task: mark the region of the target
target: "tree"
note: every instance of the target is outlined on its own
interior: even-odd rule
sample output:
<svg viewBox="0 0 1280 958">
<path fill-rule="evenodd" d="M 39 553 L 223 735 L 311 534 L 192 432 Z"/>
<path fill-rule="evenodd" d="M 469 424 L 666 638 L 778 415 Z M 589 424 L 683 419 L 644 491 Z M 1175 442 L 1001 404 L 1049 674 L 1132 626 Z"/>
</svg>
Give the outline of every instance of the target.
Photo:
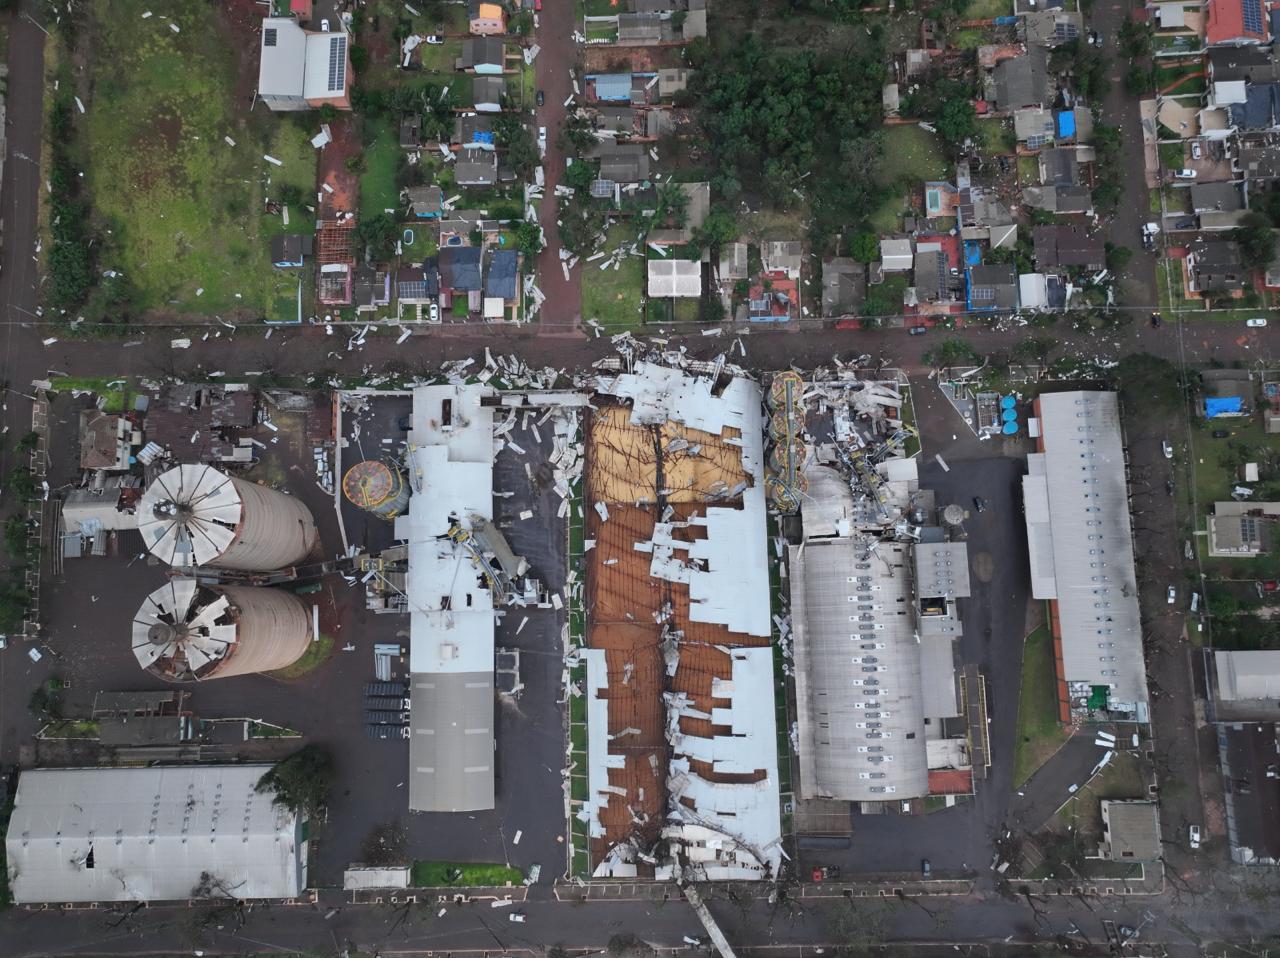
<svg viewBox="0 0 1280 958">
<path fill-rule="evenodd" d="M 1124 80 L 1126 91 L 1135 95 L 1142 95 L 1150 92 L 1154 86 L 1156 74 L 1154 68 L 1138 63 L 1132 63 L 1127 69 Z"/>
<path fill-rule="evenodd" d="M 537 222 L 525 220 L 520 222 L 515 229 L 515 235 L 517 250 L 527 256 L 536 256 L 543 248 L 541 229 Z"/>
<path fill-rule="evenodd" d="M 1133 353 L 1123 356 L 1113 371 L 1113 377 L 1119 389 L 1122 401 L 1132 410 L 1147 407 L 1166 412 L 1174 411 L 1181 405 L 1183 396 L 1178 370 L 1169 360 L 1146 353 Z"/>
<path fill-rule="evenodd" d="M 875 233 L 866 232 L 857 234 L 851 238 L 849 245 L 849 256 L 861 263 L 868 264 L 876 262 L 880 255 L 879 239 Z"/>
<path fill-rule="evenodd" d="M 1117 274 L 1123 272 L 1132 258 L 1133 253 L 1130 248 L 1105 242 L 1105 254 L 1106 268 Z"/>
<path fill-rule="evenodd" d="M 940 137 L 953 147 L 959 147 L 967 139 L 975 134 L 977 129 L 975 108 L 968 97 L 952 97 L 943 102 L 936 117 L 934 124 Z"/>
<path fill-rule="evenodd" d="M 494 117 L 493 130 L 497 145 L 505 149 L 507 154 L 507 163 L 520 179 L 527 178 L 538 165 L 541 160 L 532 135 L 516 113 L 503 113 Z"/>
<path fill-rule="evenodd" d="M 943 341 L 936 350 L 931 351 L 923 358 L 936 368 L 943 369 L 964 365 L 976 364 L 978 360 L 978 355 L 975 349 L 966 341 L 957 337 L 952 337 Z"/>
<path fill-rule="evenodd" d="M 1047 364 L 1049 356 L 1058 348 L 1058 341 L 1052 337 L 1046 336 L 1032 336 L 1019 341 L 1013 348 L 1012 352 L 1015 359 L 1022 361 L 1033 361 L 1041 365 Z"/>
<path fill-rule="evenodd" d="M 307 819 L 316 818 L 324 807 L 334 779 L 333 759 L 329 751 L 320 745 L 309 744 L 278 763 L 260 778 L 254 789 L 260 793 L 272 792 L 274 804 L 289 808 Z"/>
<path fill-rule="evenodd" d="M 566 169 L 564 179 L 565 185 L 576 190 L 585 192 L 596 177 L 596 167 L 591 161 L 579 160 L 570 164 Z"/>
<path fill-rule="evenodd" d="M 1151 51 L 1153 32 L 1150 25 L 1139 23 L 1131 19 L 1126 18 L 1119 28 L 1118 39 L 1120 49 L 1124 56 L 1130 59 L 1138 59 L 1149 55 Z"/>
<path fill-rule="evenodd" d="M 352 45 L 349 49 L 349 57 L 352 69 L 357 75 L 363 72 L 369 64 L 370 56 L 368 49 L 360 45 Z"/>
<path fill-rule="evenodd" d="M 694 229 L 694 245 L 716 252 L 723 246 L 736 240 L 738 233 L 738 227 L 735 216 L 726 208 L 717 206 L 710 211 L 701 226 Z"/>
<path fill-rule="evenodd" d="M 389 259 L 394 253 L 396 239 L 400 229 L 393 216 L 384 211 L 362 219 L 358 223 L 355 230 L 355 237 L 357 244 L 367 248 L 369 261 L 381 261 Z"/>
<path fill-rule="evenodd" d="M 1275 236 L 1269 220 L 1263 214 L 1251 211 L 1245 214 L 1241 221 L 1241 225 L 1231 233 L 1231 238 L 1239 244 L 1242 265 L 1251 270 L 1266 268 L 1272 260 L 1275 248 Z"/>
</svg>

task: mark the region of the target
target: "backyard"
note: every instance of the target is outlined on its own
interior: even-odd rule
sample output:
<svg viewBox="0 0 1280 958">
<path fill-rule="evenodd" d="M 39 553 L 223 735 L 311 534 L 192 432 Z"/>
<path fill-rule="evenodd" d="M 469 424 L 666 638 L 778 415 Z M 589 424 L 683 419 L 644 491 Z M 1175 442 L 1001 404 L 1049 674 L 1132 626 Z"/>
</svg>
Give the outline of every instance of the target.
<svg viewBox="0 0 1280 958">
<path fill-rule="evenodd" d="M 1022 665 L 1021 691 L 1018 714 L 1013 783 L 1015 788 L 1021 785 L 1066 741 L 1068 734 L 1058 722 L 1056 677 L 1054 667 L 1052 637 L 1047 627 L 1041 626 L 1025 638 Z"/>
<path fill-rule="evenodd" d="M 584 320 L 594 319 L 610 331 L 637 327 L 643 324 L 643 295 L 645 279 L 645 257 L 628 255 L 623 257 L 617 268 L 599 269 L 603 260 L 584 264 L 582 276 L 582 313 Z M 610 227 L 602 248 L 609 255 L 622 244 L 636 241 L 633 228 L 619 221 Z"/>
<path fill-rule="evenodd" d="M 300 204 L 291 209 L 288 228 L 279 215 L 265 213 L 264 201 L 286 190 L 304 198 L 315 190 L 315 155 L 304 125 L 261 109 L 250 116 L 237 104 L 236 79 L 240 65 L 211 5 L 187 2 L 170 9 L 169 18 L 141 18 L 149 6 L 142 0 L 122 0 L 110 7 L 94 6 L 91 37 L 81 42 L 92 51 L 92 97 L 77 125 L 80 135 L 77 148 L 102 245 L 97 257 L 100 269 L 118 269 L 131 279 L 139 310 L 206 314 L 243 309 L 263 315 L 283 307 L 287 319 L 295 310 L 297 276 L 274 271 L 269 262 L 268 238 L 277 232 L 311 230 L 314 224 Z"/>
<path fill-rule="evenodd" d="M 919 191 L 923 182 L 948 179 L 950 175 L 943 147 L 937 137 L 917 125 L 898 125 L 883 129 L 883 146 L 877 178 L 886 185 L 885 199 L 869 219 L 872 230 L 881 234 L 894 232 L 900 228 L 899 218 L 909 210 L 911 198 Z"/>
<path fill-rule="evenodd" d="M 398 133 L 390 119 L 381 118 L 377 120 L 365 120 L 367 130 L 368 124 L 376 124 L 372 136 L 366 135 L 363 155 L 364 169 L 360 179 L 360 214 L 362 218 L 367 218 L 388 209 L 395 210 L 399 204 L 399 192 L 397 186 L 397 176 L 402 152 L 399 146 Z"/>
</svg>

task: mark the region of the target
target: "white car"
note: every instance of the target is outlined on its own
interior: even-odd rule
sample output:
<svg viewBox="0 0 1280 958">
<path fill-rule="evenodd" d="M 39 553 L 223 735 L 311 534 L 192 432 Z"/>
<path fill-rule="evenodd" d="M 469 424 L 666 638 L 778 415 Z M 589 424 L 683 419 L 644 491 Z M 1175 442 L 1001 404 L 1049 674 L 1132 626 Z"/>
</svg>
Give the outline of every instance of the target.
<svg viewBox="0 0 1280 958">
<path fill-rule="evenodd" d="M 522 913 L 514 912 L 509 915 L 509 921 L 515 923 L 524 923 L 526 920 L 526 916 Z"/>
<path fill-rule="evenodd" d="M 1259 317 L 1246 320 L 1246 326 L 1252 328 L 1262 328 L 1267 326 L 1268 322 L 1266 318 Z"/>
<path fill-rule="evenodd" d="M 433 302 L 429 304 L 429 321 L 433 323 L 438 323 L 440 320 L 440 309 L 438 303 Z"/>
<path fill-rule="evenodd" d="M 1202 147 L 1199 141 L 1192 141 L 1190 149 L 1192 158 L 1197 160 L 1201 159 L 1203 154 Z"/>
<path fill-rule="evenodd" d="M 330 32 L 331 28 L 330 21 L 327 19 L 322 19 L 320 26 L 321 32 Z"/>
<path fill-rule="evenodd" d="M 1198 174 L 1195 170 L 1185 168 L 1175 171 L 1173 175 L 1175 179 L 1191 180 L 1197 178 Z"/>
<path fill-rule="evenodd" d="M 546 153 L 547 143 L 547 128 L 544 126 L 539 126 L 538 131 L 537 142 L 539 151 L 542 153 Z"/>
<path fill-rule="evenodd" d="M 1175 603 L 1176 599 L 1176 588 L 1170 584 L 1167 589 L 1167 603 L 1171 605 Z"/>
<path fill-rule="evenodd" d="M 425 38 L 425 42 L 430 45 L 444 45 L 444 38 L 438 35 L 429 35 Z"/>
<path fill-rule="evenodd" d="M 1162 443 L 1162 453 L 1166 459 L 1173 459 L 1174 449 L 1170 441 L 1164 440 Z"/>
<path fill-rule="evenodd" d="M 1195 850 L 1199 849 L 1201 841 L 1201 830 L 1199 825 L 1191 825 L 1189 828 L 1189 844 L 1191 849 Z"/>
</svg>

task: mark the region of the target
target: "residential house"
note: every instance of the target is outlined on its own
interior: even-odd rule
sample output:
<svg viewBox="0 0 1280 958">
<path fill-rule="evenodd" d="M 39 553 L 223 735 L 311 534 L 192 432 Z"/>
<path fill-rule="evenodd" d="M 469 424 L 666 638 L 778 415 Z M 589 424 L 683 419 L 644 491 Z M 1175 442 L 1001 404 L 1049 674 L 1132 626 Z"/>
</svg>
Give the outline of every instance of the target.
<svg viewBox="0 0 1280 958">
<path fill-rule="evenodd" d="M 327 106 L 350 111 L 350 86 L 353 76 L 349 60 L 348 35 L 344 32 L 322 32 L 305 30 L 292 17 L 269 17 L 264 19 L 261 34 L 258 97 L 269 109 L 276 111 L 299 111 Z"/>
<path fill-rule="evenodd" d="M 482 248 L 474 246 L 445 246 L 438 255 L 439 282 L 442 293 L 447 293 L 451 301 L 461 295 L 467 299 L 469 312 L 479 312 L 482 307 Z"/>
<path fill-rule="evenodd" d="M 707 36 L 707 19 L 706 0 L 687 0 L 687 9 L 684 20 L 679 29 L 681 40 L 687 41 Z"/>
<path fill-rule="evenodd" d="M 1280 149 L 1270 145 L 1242 145 L 1232 157 L 1233 170 L 1250 182 L 1280 179 Z"/>
<path fill-rule="evenodd" d="M 415 309 L 417 319 L 421 319 L 422 307 L 437 302 L 440 291 L 439 276 L 436 257 L 430 257 L 420 264 L 412 264 L 401 266 L 395 273 L 395 291 L 398 307 L 402 312 L 404 307 L 409 306 Z"/>
<path fill-rule="evenodd" d="M 1106 262 L 1105 243 L 1101 235 L 1089 235 L 1083 227 L 1072 225 L 1044 225 L 1033 227 L 1032 236 L 1035 261 L 1040 271 L 1051 272 L 1057 268 L 1066 267 L 1094 271 L 1102 269 Z"/>
<path fill-rule="evenodd" d="M 1052 48 L 1064 43 L 1077 40 L 1083 35 L 1083 16 L 1078 12 L 1069 12 L 1059 8 L 1042 10 L 1026 13 L 1020 19 L 1020 37 L 1027 45 Z"/>
<path fill-rule="evenodd" d="M 1048 186 L 1065 187 L 1080 185 L 1081 181 L 1076 147 L 1056 147 L 1040 151 L 1038 158 L 1039 173 L 1042 185 Z"/>
<path fill-rule="evenodd" d="M 495 135 L 493 131 L 493 118 L 485 115 L 474 114 L 458 116 L 455 120 L 450 146 L 456 149 L 476 149 L 495 150 Z"/>
<path fill-rule="evenodd" d="M 1236 46 L 1265 44 L 1269 41 L 1268 10 L 1264 0 L 1206 0 L 1205 41 L 1208 46 Z"/>
<path fill-rule="evenodd" d="M 349 306 L 352 300 L 352 285 L 355 266 L 354 235 L 355 219 L 348 218 L 340 220 L 323 220 L 317 225 L 316 240 L 316 259 L 318 267 L 317 288 L 317 299 L 322 305 Z"/>
<path fill-rule="evenodd" d="M 822 264 L 822 316 L 829 317 L 856 315 L 860 310 L 865 297 L 866 277 L 866 266 L 850 258 L 838 257 L 824 260 Z"/>
<path fill-rule="evenodd" d="M 411 187 L 406 190 L 406 195 L 410 216 L 420 219 L 438 219 L 442 216 L 443 204 L 443 193 L 440 187 L 434 184 L 425 186 Z"/>
<path fill-rule="evenodd" d="M 601 106 L 595 112 L 595 129 L 603 133 L 610 133 L 616 137 L 620 135 L 631 136 L 636 133 L 636 119 L 639 114 L 636 109 L 629 106 Z"/>
<path fill-rule="evenodd" d="M 686 90 L 688 81 L 692 71 L 686 67 L 660 69 L 657 73 L 658 77 L 657 89 L 659 98 L 664 100 L 672 98 Z"/>
<path fill-rule="evenodd" d="M 1087 186 L 1074 186 L 1066 187 L 1046 186 L 1030 187 L 1023 188 L 1022 195 L 1024 204 L 1031 208 L 1057 213 L 1088 213 L 1092 211 L 1092 194 Z"/>
<path fill-rule="evenodd" d="M 958 180 L 965 184 L 958 191 L 956 210 L 957 220 L 962 240 L 987 240 L 993 249 L 1016 246 L 1017 224 L 1008 208 L 993 191 L 969 184 L 968 166 L 964 164 L 962 169 L 958 169 Z"/>
<path fill-rule="evenodd" d="M 501 4 L 490 0 L 468 0 L 468 11 L 469 31 L 472 35 L 481 36 L 491 36 L 505 34 L 507 29 L 504 9 Z"/>
<path fill-rule="evenodd" d="M 1051 98 L 1052 86 L 1047 67 L 1048 53 L 1043 47 L 1032 47 L 1026 54 L 1000 61 L 994 68 L 992 78 L 992 98 L 998 110 L 1009 111 L 1032 106 L 1044 106 Z"/>
<path fill-rule="evenodd" d="M 1227 294 L 1243 291 L 1247 281 L 1247 273 L 1242 264 L 1238 245 L 1234 241 L 1203 238 L 1198 238 L 1191 245 L 1184 263 L 1190 291 L 1202 295 L 1210 292 Z"/>
<path fill-rule="evenodd" d="M 699 298 L 702 292 L 701 263 L 695 260 L 675 259 L 649 259 L 647 270 L 647 293 L 650 298 Z"/>
<path fill-rule="evenodd" d="M 381 308 L 389 305 L 391 301 L 391 274 L 384 268 L 365 265 L 358 267 L 355 271 L 353 287 L 353 300 L 357 313 L 374 312 Z"/>
<path fill-rule="evenodd" d="M 270 238 L 270 253 L 272 265 L 277 268 L 294 268 L 303 266 L 305 257 L 313 255 L 314 245 L 314 234 L 280 234 Z"/>
<path fill-rule="evenodd" d="M 721 283 L 731 283 L 748 278 L 749 249 L 747 243 L 737 242 L 725 244 L 721 247 L 718 274 Z"/>
<path fill-rule="evenodd" d="M 622 13 L 617 16 L 618 34 L 616 44 L 627 46 L 641 46 L 659 43 L 664 39 L 664 23 L 670 24 L 669 20 L 665 20 L 657 13 Z"/>
<path fill-rule="evenodd" d="M 472 38 L 463 41 L 461 55 L 455 60 L 455 69 L 460 72 L 491 76 L 501 75 L 505 67 L 505 46 L 501 38 L 485 36 Z"/>
<path fill-rule="evenodd" d="M 1251 557 L 1269 553 L 1273 547 L 1275 530 L 1280 520 L 1280 502 L 1251 502 L 1230 501 L 1213 503 L 1213 513 L 1208 518 L 1209 555 L 1216 557 Z"/>
<path fill-rule="evenodd" d="M 601 141 L 591 148 L 589 156 L 600 160 L 599 180 L 624 184 L 645 182 L 649 177 L 649 153 L 642 145 L 631 143 L 619 143 L 612 141 Z"/>
<path fill-rule="evenodd" d="M 1239 185 L 1227 182 L 1207 183 L 1194 182 L 1190 188 L 1190 192 L 1193 211 L 1197 213 L 1212 211 L 1232 212 L 1245 209 Z"/>
<path fill-rule="evenodd" d="M 510 312 L 513 319 L 518 296 L 518 255 L 516 251 L 490 248 L 484 280 L 484 304 L 483 315 L 486 320 L 501 320 Z"/>
<path fill-rule="evenodd" d="M 1024 142 L 1029 150 L 1037 150 L 1054 141 L 1056 132 L 1056 126 L 1053 111 L 1042 107 L 1037 106 L 1014 110 L 1013 116 L 1015 135 L 1019 142 Z"/>
<path fill-rule="evenodd" d="M 971 311 L 1010 311 L 1018 309 L 1018 279 L 1016 271 L 1011 264 L 992 264 L 969 267 L 966 277 L 967 308 Z"/>
<path fill-rule="evenodd" d="M 1248 372 L 1228 369 L 1212 369 L 1201 372 L 1202 392 L 1199 410 L 1206 419 L 1233 418 L 1251 418 L 1254 407 L 1253 403 L 1254 387 Z"/>
<path fill-rule="evenodd" d="M 408 150 L 417 150 L 421 145 L 421 114 L 406 114 L 401 120 L 399 130 L 399 136 L 400 148 Z"/>
<path fill-rule="evenodd" d="M 142 435 L 127 418 L 94 408 L 81 410 L 79 424 L 80 468 L 107 471 L 128 471 L 133 448 L 142 444 Z"/>
<path fill-rule="evenodd" d="M 692 240 L 694 231 L 703 225 L 709 213 L 711 200 L 710 184 L 705 182 L 675 184 L 686 196 L 685 218 L 683 227 L 676 229 L 659 228 L 651 230 L 648 236 L 648 241 L 660 244 L 686 244 Z"/>
<path fill-rule="evenodd" d="M 483 149 L 464 149 L 458 155 L 455 165 L 455 180 L 458 185 L 464 187 L 486 187 L 494 185 L 497 181 L 498 171 L 497 157 L 495 151 Z"/>
<path fill-rule="evenodd" d="M 485 113 L 501 112 L 505 95 L 505 83 L 501 76 L 485 76 L 477 75 L 472 78 L 472 96 L 474 108 L 477 112 Z"/>
<path fill-rule="evenodd" d="M 757 283 L 753 283 L 749 290 L 747 303 L 748 319 L 754 322 L 784 322 L 797 316 L 799 312 L 799 295 L 798 282 L 783 272 L 762 271 Z"/>
<path fill-rule="evenodd" d="M 1051 302 L 1049 294 L 1049 276 L 1044 273 L 1029 273 L 1018 275 L 1020 309 L 1024 311 L 1036 311 L 1051 308 Z"/>
<path fill-rule="evenodd" d="M 794 280 L 799 279 L 803 258 L 803 244 L 796 241 L 765 241 L 761 248 L 763 270 L 771 273 L 780 272 Z"/>
<path fill-rule="evenodd" d="M 636 79 L 631 73 L 589 75 L 584 78 L 588 101 L 603 102 L 618 102 L 629 103 L 634 102 L 633 95 Z M 644 102 L 643 96 L 638 102 Z"/>
<path fill-rule="evenodd" d="M 905 272 L 911 270 L 914 264 L 912 247 L 910 238 L 890 238 L 880 240 L 882 271 L 886 273 L 895 272 Z"/>
<path fill-rule="evenodd" d="M 918 242 L 915 253 L 913 274 L 917 303 L 921 305 L 952 301 L 952 296 L 948 260 L 939 243 L 933 242 Z"/>
</svg>

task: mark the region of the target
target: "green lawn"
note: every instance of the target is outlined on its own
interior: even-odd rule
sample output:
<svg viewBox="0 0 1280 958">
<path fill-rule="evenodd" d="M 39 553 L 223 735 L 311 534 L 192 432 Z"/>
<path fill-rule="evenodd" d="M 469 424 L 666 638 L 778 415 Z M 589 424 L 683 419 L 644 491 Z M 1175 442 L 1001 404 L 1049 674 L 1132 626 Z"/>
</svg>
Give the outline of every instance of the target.
<svg viewBox="0 0 1280 958">
<path fill-rule="evenodd" d="M 78 123 L 86 183 L 104 243 L 98 257 L 101 267 L 119 269 L 132 279 L 140 308 L 206 314 L 239 308 L 266 311 L 284 285 L 294 287 L 297 279 L 274 272 L 268 260 L 267 237 L 283 228 L 280 218 L 263 213 L 263 200 L 289 184 L 307 195 L 315 190 L 315 156 L 306 127 L 261 108 L 249 116 L 235 100 L 238 57 L 223 35 L 214 6 L 189 0 L 165 7 L 169 19 L 140 19 L 150 0 L 121 0 L 117 4 L 92 6 L 92 94 Z M 302 210 L 293 210 L 292 228 L 307 228 Z M 265 161 L 264 153 L 283 161 L 280 167 Z M 170 21 L 181 28 L 178 34 L 167 28 Z"/>
<path fill-rule="evenodd" d="M 1000 16 L 1013 15 L 1012 4 L 1007 0 L 969 0 L 959 18 L 963 20 L 990 19 Z"/>
<path fill-rule="evenodd" d="M 1015 152 L 1017 143 L 1015 131 L 1001 119 L 984 119 L 978 123 L 978 134 L 981 139 L 985 152 L 992 154 L 1011 154 Z"/>
<path fill-rule="evenodd" d="M 1021 674 L 1021 686 L 1015 747 L 1013 784 L 1015 788 L 1021 785 L 1052 755 L 1069 736 L 1058 723 L 1057 696 L 1052 637 L 1047 626 L 1042 626 L 1025 638 Z"/>
<path fill-rule="evenodd" d="M 951 171 L 943 145 L 937 137 L 916 124 L 886 127 L 884 131 L 884 153 L 881 162 L 882 176 L 887 180 L 909 181 L 917 186 L 920 181 L 943 180 L 950 176 Z"/>
<path fill-rule="evenodd" d="M 382 120 L 379 124 L 375 135 L 364 149 L 365 170 L 360 179 L 360 211 L 362 217 L 368 217 L 381 212 L 385 209 L 397 209 L 399 201 L 396 177 L 401 157 L 397 130 L 392 128 L 391 120 Z"/>
<path fill-rule="evenodd" d="M 126 410 L 129 382 L 123 378 L 112 379 L 105 377 L 56 377 L 50 380 L 55 393 L 70 393 L 74 391 L 89 391 L 95 393 L 97 397 L 105 401 L 104 410 L 109 413 L 121 413 Z"/>
<path fill-rule="evenodd" d="M 1025 185 L 1034 185 L 1040 183 L 1040 176 L 1038 160 L 1032 156 L 1019 156 L 1017 164 L 1019 184 Z"/>
<path fill-rule="evenodd" d="M 521 882 L 525 876 L 520 870 L 501 864 L 414 860 L 411 871 L 411 884 L 416 887 L 500 887 Z"/>
<path fill-rule="evenodd" d="M 643 322 L 642 308 L 645 280 L 646 262 L 644 256 L 625 256 L 617 269 L 598 269 L 602 260 L 582 264 L 582 315 L 585 320 L 594 319 L 611 331 L 639 327 Z M 635 230 L 625 223 L 615 223 L 609 229 L 602 250 L 610 255 L 621 243 L 635 241 Z"/>
<path fill-rule="evenodd" d="M 1185 152 L 1184 144 L 1180 143 L 1161 143 L 1158 148 L 1161 165 L 1167 170 L 1175 170 L 1180 169 L 1184 166 Z"/>
<path fill-rule="evenodd" d="M 948 37 L 949 45 L 957 49 L 964 50 L 975 49 L 987 42 L 985 31 L 980 28 L 966 28 L 957 31 Z"/>
<path fill-rule="evenodd" d="M 1265 434 L 1259 416 L 1247 418 L 1214 420 L 1203 428 L 1193 431 L 1192 464 L 1194 471 L 1196 492 L 1201 512 L 1207 512 L 1213 502 L 1229 500 L 1232 487 L 1238 483 L 1235 474 L 1228 464 L 1232 459 L 1233 448 L 1247 447 L 1250 451 L 1244 458 L 1263 464 L 1280 451 L 1280 437 Z M 1214 429 L 1228 431 L 1232 435 L 1223 439 L 1214 439 L 1211 434 Z"/>
</svg>

